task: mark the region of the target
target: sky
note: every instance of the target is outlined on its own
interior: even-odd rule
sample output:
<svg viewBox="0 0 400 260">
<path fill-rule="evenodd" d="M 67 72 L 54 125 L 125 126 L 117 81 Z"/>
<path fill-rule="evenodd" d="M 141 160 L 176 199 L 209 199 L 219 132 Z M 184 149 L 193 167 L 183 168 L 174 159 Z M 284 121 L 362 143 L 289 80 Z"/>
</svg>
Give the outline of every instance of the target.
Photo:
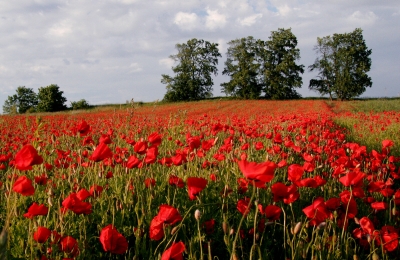
<svg viewBox="0 0 400 260">
<path fill-rule="evenodd" d="M 229 41 L 249 36 L 266 41 L 274 30 L 290 28 L 297 39 L 301 58 L 297 63 L 307 67 L 315 62 L 317 55 L 313 48 L 317 42 L 317 37 L 323 37 L 337 33 L 348 33 L 360 27 L 367 46 L 371 51 L 372 68 L 368 74 L 372 79 L 373 85 L 361 96 L 368 97 L 400 97 L 400 1 L 396 0 L 224 0 L 68 0 L 64 1 L 48 0 L 14 0 L 0 2 L 0 112 L 7 97 L 15 94 L 18 86 L 31 87 L 37 94 L 38 88 L 57 83 L 68 102 L 84 99 L 91 104 L 124 103 L 129 100 L 148 102 L 162 99 L 167 87 L 160 82 L 162 73 L 174 76 L 172 66 L 178 65 L 168 57 L 177 53 L 175 45 L 195 38 L 219 44 L 219 49 L 222 56 L 219 60 L 218 75 L 214 77 L 213 96 L 225 96 L 219 84 L 229 81 L 229 77 L 222 74 Z M 305 70 L 302 88 L 297 90 L 303 97 L 320 96 L 308 89 L 310 79 L 315 78 L 318 73 Z"/>
</svg>

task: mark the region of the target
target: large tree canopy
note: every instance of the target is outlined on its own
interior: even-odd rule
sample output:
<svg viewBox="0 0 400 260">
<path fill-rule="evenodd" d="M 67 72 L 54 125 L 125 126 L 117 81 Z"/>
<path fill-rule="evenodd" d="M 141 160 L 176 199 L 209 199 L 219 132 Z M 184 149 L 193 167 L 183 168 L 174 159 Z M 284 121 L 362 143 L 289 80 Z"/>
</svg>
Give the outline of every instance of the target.
<svg viewBox="0 0 400 260">
<path fill-rule="evenodd" d="M 361 29 L 357 28 L 352 33 L 339 34 L 335 34 L 321 38 L 317 38 L 317 44 L 314 48 L 319 56 L 312 65 L 308 66 L 310 71 L 319 70 L 317 78 L 310 80 L 309 89 L 319 92 L 322 96 L 328 94 L 331 98 L 335 97 L 340 100 L 353 98 L 358 96 L 365 92 L 366 88 L 372 86 L 371 78 L 367 74 L 371 67 L 371 61 L 370 57 L 372 50 L 367 48 Z"/>
<path fill-rule="evenodd" d="M 288 99 L 301 97 L 294 89 L 302 86 L 302 79 L 299 73 L 304 73 L 304 65 L 297 65 L 296 62 L 300 57 L 300 51 L 296 48 L 297 44 L 297 39 L 291 31 L 291 29 L 278 29 L 278 31 L 272 31 L 268 41 L 256 40 L 252 37 L 243 38 L 234 40 L 228 43 L 227 59 L 223 73 L 231 77 L 229 82 L 221 84 L 224 93 L 228 95 L 244 98 L 259 98 L 263 91 L 266 98 L 275 99 Z"/>
<path fill-rule="evenodd" d="M 291 31 L 291 29 L 287 29 L 279 28 L 278 31 L 272 31 L 268 41 L 265 42 L 265 47 L 263 50 L 261 57 L 262 61 L 263 83 L 264 87 L 263 89 L 266 98 L 275 99 L 291 99 L 301 97 L 296 91 L 295 88 L 300 88 L 302 84 L 302 78 L 300 74 L 304 73 L 304 65 L 299 65 L 295 62 L 300 59 L 300 51 L 297 47 L 297 38 Z"/>
<path fill-rule="evenodd" d="M 227 59 L 225 63 L 225 67 L 222 74 L 230 76 L 232 78 L 228 83 L 221 83 L 222 91 L 228 95 L 247 99 L 252 98 L 252 99 L 257 98 L 260 96 L 262 89 L 259 78 L 259 71 L 260 65 L 258 61 L 258 56 L 261 42 L 254 39 L 253 37 L 249 36 L 250 37 L 233 40 L 228 43 Z"/>
<path fill-rule="evenodd" d="M 171 68 L 176 75 L 173 77 L 163 74 L 162 76 L 161 83 L 166 84 L 167 92 L 164 97 L 164 100 L 169 101 L 183 101 L 204 99 L 212 96 L 212 89 L 213 83 L 212 74 L 217 75 L 217 71 L 218 57 L 222 57 L 219 52 L 217 43 L 212 43 L 200 39 L 200 40 L 194 38 L 185 43 L 176 45 L 178 53 L 169 57 L 178 62 L 178 66 Z"/>
<path fill-rule="evenodd" d="M 59 86 L 55 84 L 52 84 L 46 87 L 39 87 L 38 98 L 39 101 L 37 107 L 37 111 L 42 112 L 52 112 L 65 110 L 67 108 L 65 104 L 67 100 L 63 95 L 63 91 L 59 91 Z"/>
<path fill-rule="evenodd" d="M 27 88 L 24 86 L 19 86 L 16 91 L 16 94 L 9 96 L 8 97 L 3 106 L 3 113 L 9 114 L 18 113 L 22 114 L 23 113 L 27 112 L 29 110 L 34 110 L 38 102 L 37 96 L 35 92 L 31 88 Z"/>
</svg>

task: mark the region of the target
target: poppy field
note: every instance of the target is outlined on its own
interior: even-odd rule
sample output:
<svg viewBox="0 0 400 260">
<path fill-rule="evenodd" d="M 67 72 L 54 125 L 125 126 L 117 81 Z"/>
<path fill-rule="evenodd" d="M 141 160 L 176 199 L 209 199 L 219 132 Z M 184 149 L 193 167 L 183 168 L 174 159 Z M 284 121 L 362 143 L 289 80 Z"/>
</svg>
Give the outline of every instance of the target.
<svg viewBox="0 0 400 260">
<path fill-rule="evenodd" d="M 0 117 L 0 259 L 208 259 L 398 259 L 400 223 L 400 130 L 400 111 L 355 112 L 343 107 L 339 113 L 331 103 L 321 100 L 271 101 L 214 100 L 188 103 L 139 105 L 132 103 L 129 107 L 87 111 Z"/>
</svg>

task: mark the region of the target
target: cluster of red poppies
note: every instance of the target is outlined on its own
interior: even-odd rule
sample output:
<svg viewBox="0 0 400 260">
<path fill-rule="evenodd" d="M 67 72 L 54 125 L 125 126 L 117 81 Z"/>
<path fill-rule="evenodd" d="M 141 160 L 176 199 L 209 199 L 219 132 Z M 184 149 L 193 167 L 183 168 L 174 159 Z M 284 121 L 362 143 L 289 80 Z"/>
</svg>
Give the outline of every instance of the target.
<svg viewBox="0 0 400 260">
<path fill-rule="evenodd" d="M 356 143 L 348 143 L 343 130 L 332 122 L 330 110 L 317 102 L 295 103 L 297 111 L 293 114 L 293 107 L 280 107 L 273 114 L 263 101 L 238 102 L 234 101 L 200 106 L 177 105 L 153 110 L 135 110 L 135 118 L 129 110 L 118 114 L 103 113 L 41 118 L 42 123 L 33 120 L 18 121 L 32 130 L 24 133 L 13 127 L 0 129 L 4 135 L 0 152 L 0 172 L 4 173 L 0 180 L 0 187 L 6 197 L 13 195 L 19 208 L 25 207 L 23 217 L 39 221 L 30 237 L 39 244 L 38 254 L 43 259 L 55 257 L 58 252 L 72 258 L 81 255 L 93 257 L 93 252 L 102 247 L 102 254 L 131 254 L 139 256 L 137 241 L 148 238 L 153 252 L 145 251 L 147 257 L 157 257 L 159 245 L 163 247 L 162 259 L 183 259 L 183 253 L 193 242 L 199 230 L 188 226 L 201 220 L 201 230 L 206 236 L 196 238 L 205 244 L 218 239 L 228 247 L 233 244 L 235 232 L 240 232 L 239 238 L 244 241 L 241 249 L 265 232 L 275 232 L 267 228 L 267 224 L 285 223 L 308 222 L 305 226 L 318 227 L 332 221 L 341 230 L 346 230 L 364 250 L 381 246 L 385 252 L 398 252 L 400 213 L 397 209 L 400 199 L 398 157 L 391 155 L 391 149 L 395 144 L 389 140 L 382 141 L 382 150 L 367 152 L 367 147 Z M 82 238 L 77 231 L 86 227 L 76 227 L 75 231 L 60 227 L 79 218 L 94 223 Z M 192 221 L 186 214 L 197 208 L 201 208 L 204 215 Z M 224 257 L 232 250 L 214 248 L 206 252 Z M 10 200 L 1 198 L 2 208 L 12 208 Z M 290 210 L 294 216 L 282 216 L 282 212 Z M 238 226 L 241 218 L 247 221 L 243 226 Z M 11 228 L 24 222 L 11 222 Z M 91 245 L 95 237 L 98 245 Z M 11 250 L 17 245 L 10 243 Z"/>
</svg>

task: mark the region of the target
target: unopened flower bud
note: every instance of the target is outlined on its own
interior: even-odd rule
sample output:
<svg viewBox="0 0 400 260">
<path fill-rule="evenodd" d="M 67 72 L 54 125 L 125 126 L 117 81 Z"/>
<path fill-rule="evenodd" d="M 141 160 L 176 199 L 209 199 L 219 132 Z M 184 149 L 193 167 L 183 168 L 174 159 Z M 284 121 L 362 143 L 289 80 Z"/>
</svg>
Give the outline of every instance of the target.
<svg viewBox="0 0 400 260">
<path fill-rule="evenodd" d="M 194 214 L 195 219 L 198 221 L 199 221 L 201 217 L 201 213 L 200 210 L 196 209 L 196 210 Z"/>
<path fill-rule="evenodd" d="M 298 222 L 298 224 L 297 222 L 294 228 L 293 233 L 294 234 L 295 234 L 299 233 L 302 227 L 302 222 Z"/>
<path fill-rule="evenodd" d="M 224 232 L 224 234 L 227 234 L 228 232 L 229 227 L 227 223 L 224 221 L 222 224 L 222 228 Z"/>
<path fill-rule="evenodd" d="M 326 222 L 321 222 L 317 227 L 317 229 L 324 229 L 326 225 Z"/>
<path fill-rule="evenodd" d="M 354 254 L 353 256 L 353 260 L 359 260 L 360 258 L 359 259 L 358 255 Z"/>
<path fill-rule="evenodd" d="M 372 260 L 379 260 L 380 259 L 378 254 L 375 252 L 374 252 L 372 256 Z"/>
<path fill-rule="evenodd" d="M 174 226 L 176 227 L 172 228 L 171 233 L 170 231 L 171 235 L 173 235 L 178 231 L 179 227 L 180 226 Z"/>
</svg>

